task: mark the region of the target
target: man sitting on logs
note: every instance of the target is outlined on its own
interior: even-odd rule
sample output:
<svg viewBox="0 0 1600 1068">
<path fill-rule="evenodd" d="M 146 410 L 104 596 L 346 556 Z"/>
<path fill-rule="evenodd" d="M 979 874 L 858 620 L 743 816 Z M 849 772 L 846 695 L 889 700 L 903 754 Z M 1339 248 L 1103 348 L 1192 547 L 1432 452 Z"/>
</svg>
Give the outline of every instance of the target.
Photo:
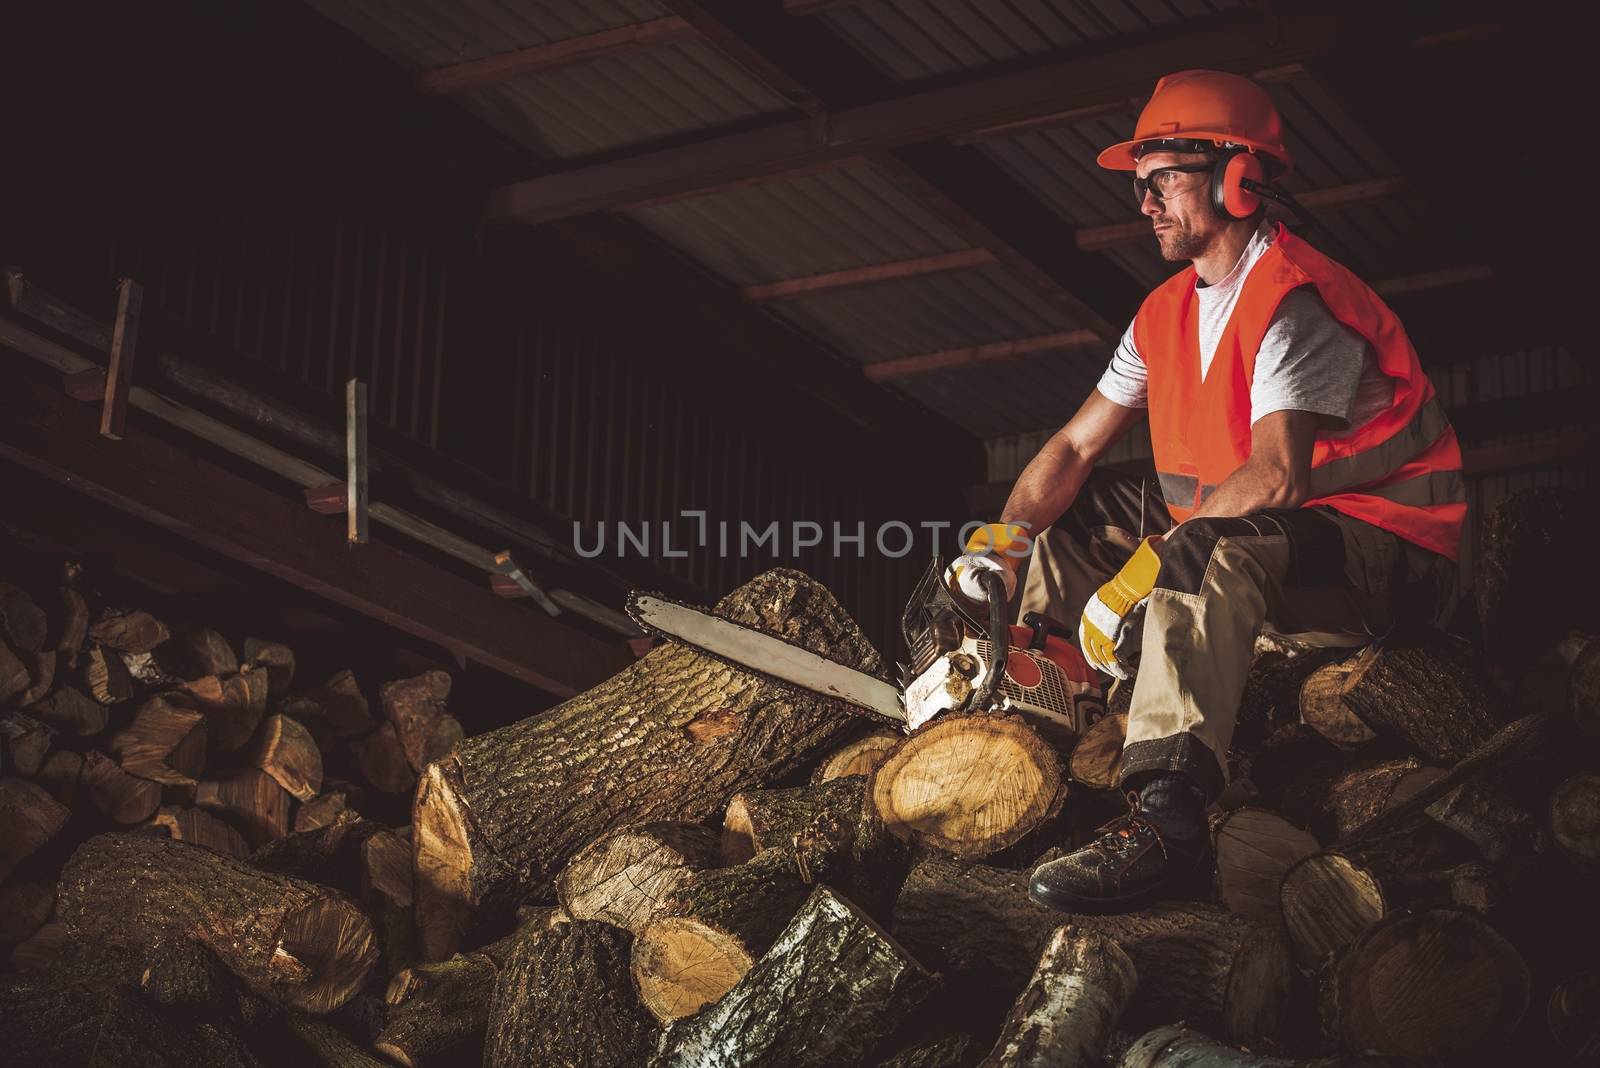
<svg viewBox="0 0 1600 1068">
<path fill-rule="evenodd" d="M 998 524 L 980 531 L 950 573 L 954 587 L 982 603 L 976 570 L 999 570 L 1012 593 L 1022 557 L 1030 558 L 1017 608 L 1063 619 L 1081 611 L 1080 646 L 1092 666 L 1124 680 L 1138 661 L 1120 781 L 1133 807 L 1087 846 L 1037 868 L 1030 886 L 1035 901 L 1073 911 L 1116 911 L 1177 894 L 1211 872 L 1204 810 L 1226 784 L 1226 757 L 1256 637 L 1263 629 L 1324 646 L 1361 645 L 1401 624 L 1437 617 L 1450 590 L 1466 508 L 1458 440 L 1398 318 L 1358 277 L 1264 215 L 1264 198 L 1297 207 L 1269 183 L 1291 169 L 1280 118 L 1266 91 L 1244 77 L 1190 70 L 1160 80 L 1132 138 L 1099 154 L 1101 167 L 1134 172 L 1134 193 L 1166 260 L 1192 263 L 1146 297 L 1096 389 L 1021 473 Z M 1108 477 L 1095 461 L 1143 417 L 1147 408 L 1156 470 L 1152 478 Z M 1036 532 L 1030 555 L 1011 544 Z"/>
</svg>

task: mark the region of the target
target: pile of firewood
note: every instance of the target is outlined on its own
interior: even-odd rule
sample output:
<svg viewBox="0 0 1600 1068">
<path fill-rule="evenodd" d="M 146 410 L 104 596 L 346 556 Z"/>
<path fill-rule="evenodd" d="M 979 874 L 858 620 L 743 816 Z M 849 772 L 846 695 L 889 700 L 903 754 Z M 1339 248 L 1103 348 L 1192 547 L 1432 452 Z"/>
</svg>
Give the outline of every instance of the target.
<svg viewBox="0 0 1600 1068">
<path fill-rule="evenodd" d="M 7 923 L 23 905 L 35 919 L 6 928 L 16 972 L 0 978 L 0 1040 L 30 1063 L 119 1063 L 688 1066 L 1269 1066 L 1334 1063 L 1584 1063 L 1600 1042 L 1600 936 L 1589 921 L 1600 879 L 1600 644 L 1552 616 L 1516 668 L 1439 634 L 1338 653 L 1263 645 L 1244 698 L 1227 792 L 1212 815 L 1218 874 L 1213 895 L 1114 916 L 1062 915 L 1027 901 L 1028 874 L 1123 808 L 1115 786 L 1126 713 L 1113 710 L 1079 739 L 1063 739 L 1013 715 L 945 715 L 907 737 L 850 710 L 670 642 L 555 709 L 470 737 L 443 711 L 449 680 L 438 672 L 383 686 L 381 724 L 348 680 L 297 690 L 284 647 L 252 643 L 231 663 L 213 637 L 159 635 L 153 620 L 46 609 L 33 629 L 5 627 L 29 690 L 9 690 L 7 723 L 56 731 L 42 743 L 8 725 L 4 806 Z M 881 659 L 829 593 L 801 574 L 778 569 L 727 594 L 717 612 L 869 672 Z M 363 814 L 374 790 L 409 790 L 416 772 L 410 827 L 386 827 Z M 73 685 L 104 722 L 79 735 L 45 702 Z M 369 790 L 321 781 L 318 753 L 360 768 Z M 86 837 L 66 826 L 81 810 L 128 829 Z M 53 653 L 69 670 L 40 687 L 33 659 Z M 53 759 L 88 750 L 74 776 L 46 773 Z M 121 698 L 103 699 L 114 661 L 131 680 Z M 78 802 L 62 803 L 59 781 L 75 778 Z M 148 812 L 127 799 L 141 789 L 157 798 Z"/>
</svg>

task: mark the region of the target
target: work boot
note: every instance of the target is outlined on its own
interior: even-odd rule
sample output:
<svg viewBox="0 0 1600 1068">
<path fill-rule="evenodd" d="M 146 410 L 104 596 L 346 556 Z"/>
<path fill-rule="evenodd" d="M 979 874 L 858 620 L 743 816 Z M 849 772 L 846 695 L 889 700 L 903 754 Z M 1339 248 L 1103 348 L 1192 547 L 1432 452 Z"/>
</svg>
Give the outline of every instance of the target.
<svg viewBox="0 0 1600 1068">
<path fill-rule="evenodd" d="M 1129 813 L 1102 826 L 1094 839 L 1076 851 L 1037 867 L 1030 881 L 1029 896 L 1034 902 L 1073 913 L 1109 913 L 1129 911 L 1157 900 L 1201 896 L 1208 891 L 1213 868 L 1210 844 L 1203 817 L 1203 796 L 1186 784 L 1178 786 L 1163 781 L 1144 788 L 1152 801 L 1168 802 L 1190 790 L 1198 808 L 1188 798 L 1164 810 L 1165 819 L 1145 810 L 1141 792 L 1128 792 Z"/>
</svg>

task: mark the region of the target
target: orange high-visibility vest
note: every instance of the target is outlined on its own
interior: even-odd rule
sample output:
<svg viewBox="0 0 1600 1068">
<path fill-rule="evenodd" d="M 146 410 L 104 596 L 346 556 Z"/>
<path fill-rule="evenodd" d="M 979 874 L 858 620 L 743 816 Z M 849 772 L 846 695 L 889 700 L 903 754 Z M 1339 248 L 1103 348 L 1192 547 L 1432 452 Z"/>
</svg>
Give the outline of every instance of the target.
<svg viewBox="0 0 1600 1068">
<path fill-rule="evenodd" d="M 1209 493 L 1249 457 L 1251 446 L 1250 389 L 1258 347 L 1282 299 L 1296 287 L 1312 284 L 1335 318 L 1372 345 L 1380 371 L 1396 380 L 1392 402 L 1385 411 L 1335 441 L 1317 440 L 1312 457 L 1310 498 L 1302 506 L 1324 505 L 1384 529 L 1456 561 L 1467 505 L 1457 438 L 1398 318 L 1366 283 L 1277 224 L 1275 241 L 1250 270 L 1205 377 L 1201 380 L 1195 271 L 1191 265 L 1147 296 L 1133 323 L 1134 342 L 1147 367 L 1150 431 L 1163 496 L 1175 521 L 1189 517 Z"/>
</svg>

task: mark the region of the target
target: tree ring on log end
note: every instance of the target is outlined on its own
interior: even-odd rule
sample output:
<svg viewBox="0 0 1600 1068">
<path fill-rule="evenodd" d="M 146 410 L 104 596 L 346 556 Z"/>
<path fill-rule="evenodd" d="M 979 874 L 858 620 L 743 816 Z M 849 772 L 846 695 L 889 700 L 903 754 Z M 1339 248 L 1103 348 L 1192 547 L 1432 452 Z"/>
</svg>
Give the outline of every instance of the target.
<svg viewBox="0 0 1600 1068">
<path fill-rule="evenodd" d="M 1020 717 L 982 714 L 943 716 L 905 740 L 877 767 L 869 787 L 872 803 L 885 827 L 900 840 L 913 839 L 961 858 L 978 859 L 1010 846 L 1057 810 L 1063 798 L 1060 763 L 1054 752 Z"/>
<path fill-rule="evenodd" d="M 706 1005 L 718 1000 L 739 982 L 754 964 L 754 960 L 738 939 L 689 917 L 662 917 L 651 922 L 634 943 L 632 968 L 643 1003 L 663 1025 L 693 1015 Z"/>
<path fill-rule="evenodd" d="M 1550 803 L 1550 824 L 1553 836 L 1560 846 L 1574 856 L 1587 861 L 1600 860 L 1600 775 L 1584 774 L 1570 777 L 1561 783 L 1552 793 Z"/>
<path fill-rule="evenodd" d="M 346 901 L 329 898 L 314 901 L 289 915 L 281 928 L 278 953 L 285 954 L 309 972 L 307 981 L 279 983 L 278 993 L 285 1003 L 311 1013 L 324 1013 L 339 1007 L 361 987 L 377 960 L 377 946 L 371 925 L 360 910 Z"/>
<path fill-rule="evenodd" d="M 1387 907 L 1381 887 L 1372 873 L 1338 853 L 1318 852 L 1299 860 L 1285 872 L 1280 891 L 1283 921 L 1297 960 L 1304 966 L 1315 968 L 1340 952 L 1365 929 L 1383 917 Z"/>
</svg>

